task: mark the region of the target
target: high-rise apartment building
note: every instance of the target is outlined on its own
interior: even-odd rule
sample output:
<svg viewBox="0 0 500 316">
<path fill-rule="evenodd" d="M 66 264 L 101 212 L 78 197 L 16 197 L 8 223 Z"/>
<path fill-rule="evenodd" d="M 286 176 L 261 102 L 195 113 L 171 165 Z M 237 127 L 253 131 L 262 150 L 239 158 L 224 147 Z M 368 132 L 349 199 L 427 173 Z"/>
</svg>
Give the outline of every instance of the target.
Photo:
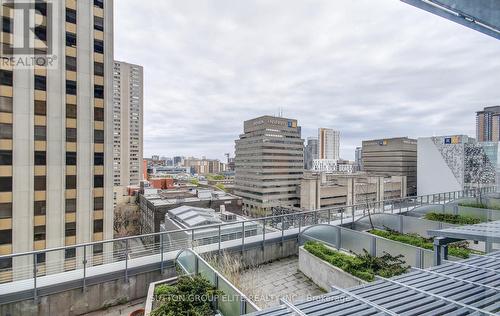
<svg viewBox="0 0 500 316">
<path fill-rule="evenodd" d="M 114 185 L 124 187 L 131 185 L 138 185 L 142 178 L 143 138 L 143 67 L 141 66 L 119 61 L 114 61 L 113 74 L 113 118 L 114 128 L 113 159 Z"/>
<path fill-rule="evenodd" d="M 355 167 L 357 171 L 361 171 L 363 169 L 362 156 L 362 147 L 356 147 L 355 152 L 355 162 L 354 160 Z"/>
<path fill-rule="evenodd" d="M 318 159 L 332 160 L 336 161 L 340 159 L 340 132 L 332 129 L 324 128 L 318 128 Z"/>
<path fill-rule="evenodd" d="M 29 55 L 55 56 L 51 66 L 22 67 L 2 63 L 0 75 L 0 255 L 52 248 L 113 238 L 112 164 L 113 128 L 112 118 L 113 0 L 80 1 L 67 0 L 63 1 L 31 1 L 37 10 L 26 11 L 23 1 L 2 2 L 2 15 L 3 25 L 1 55 L 17 58 L 14 40 L 21 38 L 26 43 L 35 43 L 37 48 L 29 48 Z M 77 260 L 82 254 L 69 247 L 66 252 L 52 252 L 35 256 L 41 274 L 48 265 L 52 271 L 75 268 Z M 29 271 L 34 260 L 27 257 L 18 257 L 0 262 L 1 272 L 10 274 L 14 279 Z M 102 253 L 112 250 L 93 245 L 88 249 L 87 260 L 102 260 Z M 31 32 L 23 32 L 23 25 L 31 25 L 23 17 L 44 21 Z"/>
<path fill-rule="evenodd" d="M 491 107 L 486 107 L 481 111 L 476 112 L 476 138 L 478 142 L 493 141 L 497 142 L 500 141 L 500 106 L 489 106 Z"/>
<path fill-rule="evenodd" d="M 304 166 L 306 170 L 311 170 L 313 166 L 313 161 L 318 158 L 318 138 L 312 137 L 308 137 L 307 139 L 307 143 L 305 147 L 304 156 Z"/>
<path fill-rule="evenodd" d="M 408 195 L 416 195 L 417 186 L 417 140 L 406 137 L 362 141 L 362 157 L 363 171 L 376 175 L 393 176 L 406 176 L 407 180 L 407 189 L 406 191 Z"/>
<path fill-rule="evenodd" d="M 273 206 L 300 206 L 298 187 L 302 177 L 304 165 L 304 141 L 301 137 L 301 129 L 296 120 L 279 117 L 263 116 L 244 122 L 244 131 L 236 141 L 235 154 L 235 194 L 243 198 L 244 210 L 252 214 L 264 214 L 270 211 Z"/>
</svg>

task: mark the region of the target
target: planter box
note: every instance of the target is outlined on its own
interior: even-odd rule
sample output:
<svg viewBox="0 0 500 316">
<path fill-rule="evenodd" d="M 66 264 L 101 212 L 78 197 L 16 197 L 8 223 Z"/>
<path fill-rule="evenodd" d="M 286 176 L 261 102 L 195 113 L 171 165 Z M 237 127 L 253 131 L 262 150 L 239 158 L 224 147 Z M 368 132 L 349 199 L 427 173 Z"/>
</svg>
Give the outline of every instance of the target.
<svg viewBox="0 0 500 316">
<path fill-rule="evenodd" d="M 310 253 L 302 247 L 299 248 L 299 270 L 309 278 L 317 285 L 327 292 L 331 292 L 331 286 L 334 285 L 340 288 L 348 288 L 364 284 L 368 283 L 367 282 L 348 273 L 335 266 L 331 265 L 330 263 L 326 262 Z"/>
</svg>

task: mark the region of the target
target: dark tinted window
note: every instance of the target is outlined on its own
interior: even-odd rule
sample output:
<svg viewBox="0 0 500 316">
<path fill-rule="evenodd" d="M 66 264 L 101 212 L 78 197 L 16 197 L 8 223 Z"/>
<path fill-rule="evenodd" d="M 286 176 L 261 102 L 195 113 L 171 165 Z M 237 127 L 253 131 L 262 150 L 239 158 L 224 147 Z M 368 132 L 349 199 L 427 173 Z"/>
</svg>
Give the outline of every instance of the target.
<svg viewBox="0 0 500 316">
<path fill-rule="evenodd" d="M 0 150 L 0 165 L 12 165 L 12 151 L 10 150 Z"/>
<path fill-rule="evenodd" d="M 46 213 L 46 201 L 35 201 L 34 204 L 34 215 L 45 215 Z"/>
<path fill-rule="evenodd" d="M 102 175 L 94 175 L 94 186 L 95 188 L 99 188 L 103 187 L 104 183 L 104 176 Z"/>
<path fill-rule="evenodd" d="M 69 118 L 77 118 L 77 106 L 73 104 L 66 104 L 66 117 Z"/>
<path fill-rule="evenodd" d="M 93 232 L 96 233 L 103 232 L 103 220 L 101 219 L 99 220 L 95 220 L 94 223 L 94 227 Z"/>
<path fill-rule="evenodd" d="M 35 83 L 35 88 L 36 90 L 40 90 L 45 91 L 46 89 L 46 77 L 44 76 L 35 75 L 34 77 Z"/>
<path fill-rule="evenodd" d="M 46 226 L 35 226 L 34 229 L 34 240 L 37 241 L 41 240 L 45 240 L 46 232 Z"/>
<path fill-rule="evenodd" d="M 12 33 L 12 23 L 11 19 L 8 18 L 4 16 L 2 16 L 2 31 L 6 33 Z"/>
<path fill-rule="evenodd" d="M 66 141 L 69 142 L 76 142 L 77 140 L 77 129 L 75 128 L 66 128 Z"/>
<path fill-rule="evenodd" d="M 66 46 L 72 47 L 76 47 L 77 45 L 77 39 L 76 34 L 67 32 L 66 35 Z"/>
<path fill-rule="evenodd" d="M 40 14 L 44 16 L 48 15 L 47 14 L 47 3 L 44 1 L 36 0 L 35 3 L 35 8 L 38 12 Z"/>
<path fill-rule="evenodd" d="M 12 242 L 12 230 L 10 229 L 6 230 L 0 230 L 0 244 L 11 244 Z"/>
<path fill-rule="evenodd" d="M 66 175 L 66 189 L 76 189 L 76 176 L 74 175 Z"/>
<path fill-rule="evenodd" d="M 42 41 L 46 41 L 47 39 L 47 30 L 45 26 L 36 26 L 35 29 L 35 34 L 36 38 L 37 38 Z"/>
<path fill-rule="evenodd" d="M 0 192 L 8 192 L 12 191 L 12 177 L 0 177 Z"/>
<path fill-rule="evenodd" d="M 101 31 L 104 31 L 104 19 L 102 17 L 94 16 L 94 29 Z"/>
<path fill-rule="evenodd" d="M 35 101 L 34 106 L 35 115 L 46 115 L 46 102 L 44 101 Z"/>
<path fill-rule="evenodd" d="M 70 223 L 66 223 L 65 226 L 65 236 L 75 236 L 76 234 L 76 223 L 74 222 Z"/>
<path fill-rule="evenodd" d="M 94 6 L 98 7 L 103 9 L 104 7 L 104 0 L 94 0 Z"/>
<path fill-rule="evenodd" d="M 102 130 L 94 130 L 94 143 L 104 144 L 104 131 Z"/>
<path fill-rule="evenodd" d="M 34 139 L 36 140 L 45 141 L 46 139 L 46 127 L 44 126 L 35 126 L 34 129 Z"/>
<path fill-rule="evenodd" d="M 12 86 L 13 76 L 13 75 L 12 71 L 4 70 L 0 70 L 0 83 L 1 85 Z"/>
<path fill-rule="evenodd" d="M 94 210 L 103 210 L 104 208 L 104 198 L 102 197 L 95 197 L 94 200 Z"/>
<path fill-rule="evenodd" d="M 104 42 L 101 40 L 94 39 L 94 52 L 100 53 L 103 54 L 104 52 Z"/>
<path fill-rule="evenodd" d="M 66 8 L 66 22 L 76 24 L 77 22 L 77 14 L 76 10 L 70 9 L 71 8 Z"/>
<path fill-rule="evenodd" d="M 4 123 L 0 123 L 0 139 L 12 139 L 12 124 Z"/>
<path fill-rule="evenodd" d="M 66 152 L 66 165 L 76 165 L 77 163 L 77 153 L 75 152 Z"/>
<path fill-rule="evenodd" d="M 0 203 L 0 219 L 3 218 L 11 218 L 12 216 L 12 203 Z"/>
<path fill-rule="evenodd" d="M 102 108 L 94 107 L 94 120 L 97 121 L 104 121 L 104 109 Z"/>
<path fill-rule="evenodd" d="M 44 176 L 35 176 L 34 179 L 34 190 L 37 191 L 45 191 L 46 189 L 46 177 Z"/>
<path fill-rule="evenodd" d="M 66 259 L 70 258 L 74 258 L 76 255 L 76 248 L 68 248 L 70 249 L 65 249 L 65 257 Z"/>
<path fill-rule="evenodd" d="M 75 213 L 76 211 L 76 199 L 66 199 L 65 202 L 65 212 L 68 213 Z"/>
<path fill-rule="evenodd" d="M 0 112 L 3 112 L 12 113 L 12 97 L 0 96 Z"/>
<path fill-rule="evenodd" d="M 46 165 L 46 152 L 44 151 L 35 151 L 34 154 L 35 165 Z"/>
<path fill-rule="evenodd" d="M 97 76 L 104 76 L 104 64 L 99 62 L 94 62 L 94 74 Z"/>
<path fill-rule="evenodd" d="M 94 97 L 96 98 L 103 99 L 104 97 L 104 86 L 100 85 L 94 85 Z"/>
<path fill-rule="evenodd" d="M 99 166 L 104 165 L 104 153 L 94 153 L 94 165 Z"/>
<path fill-rule="evenodd" d="M 76 95 L 77 93 L 77 85 L 76 81 L 68 80 L 66 80 L 66 94 L 72 95 Z"/>
<path fill-rule="evenodd" d="M 74 57 L 70 56 L 66 56 L 66 70 L 71 71 L 77 71 L 77 59 Z"/>
</svg>

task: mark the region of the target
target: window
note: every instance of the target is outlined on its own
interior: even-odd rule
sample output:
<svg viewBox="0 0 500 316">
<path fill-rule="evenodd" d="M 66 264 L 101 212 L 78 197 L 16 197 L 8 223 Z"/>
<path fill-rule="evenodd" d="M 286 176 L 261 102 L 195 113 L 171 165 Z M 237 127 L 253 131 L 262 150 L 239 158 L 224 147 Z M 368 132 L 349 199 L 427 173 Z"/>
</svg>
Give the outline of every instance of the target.
<svg viewBox="0 0 500 316">
<path fill-rule="evenodd" d="M 95 244 L 97 245 L 93 245 L 93 254 L 98 254 L 103 253 L 103 244 Z"/>
<path fill-rule="evenodd" d="M 75 152 L 66 152 L 66 165 L 76 165 L 77 163 L 77 153 Z"/>
<path fill-rule="evenodd" d="M 104 31 L 104 19 L 102 17 L 94 16 L 94 28 L 95 30 Z"/>
<path fill-rule="evenodd" d="M 46 254 L 44 253 L 40 253 L 36 255 L 36 259 L 37 261 L 35 262 L 40 263 L 45 263 L 46 259 Z"/>
<path fill-rule="evenodd" d="M 77 203 L 76 199 L 66 199 L 65 202 L 65 212 L 68 213 L 75 213 L 76 211 Z"/>
<path fill-rule="evenodd" d="M 104 176 L 102 175 L 94 175 L 94 188 L 102 188 L 104 183 Z"/>
<path fill-rule="evenodd" d="M 12 258 L 9 258 L 5 259 L 0 259 L 0 269 L 11 269 L 12 267 Z"/>
<path fill-rule="evenodd" d="M 75 128 L 66 128 L 66 141 L 69 142 L 76 142 L 77 140 L 77 129 Z"/>
<path fill-rule="evenodd" d="M 34 107 L 35 116 L 36 115 L 46 115 L 46 101 L 39 101 L 35 100 Z"/>
<path fill-rule="evenodd" d="M 76 34 L 72 33 L 66 32 L 66 46 L 71 47 L 76 47 L 77 45 L 77 39 Z"/>
<path fill-rule="evenodd" d="M 46 189 L 46 177 L 44 176 L 35 176 L 34 179 L 34 190 L 37 191 L 45 191 Z"/>
<path fill-rule="evenodd" d="M 66 70 L 69 71 L 77 71 L 77 61 L 76 57 L 68 56 L 66 56 Z"/>
<path fill-rule="evenodd" d="M 47 41 L 47 30 L 45 26 L 40 26 L 42 25 L 35 27 L 35 34 L 36 38 L 42 41 Z"/>
<path fill-rule="evenodd" d="M 68 80 L 66 80 L 66 94 L 72 95 L 76 95 L 77 93 L 77 85 L 76 81 Z"/>
<path fill-rule="evenodd" d="M 77 118 L 77 106 L 73 104 L 66 104 L 66 118 Z"/>
<path fill-rule="evenodd" d="M 104 142 L 104 131 L 102 130 L 94 130 L 94 143 L 103 144 Z"/>
<path fill-rule="evenodd" d="M 94 6 L 95 6 L 102 9 L 104 8 L 104 0 L 94 0 Z"/>
<path fill-rule="evenodd" d="M 2 48 L 1 52 L 5 55 L 12 55 L 13 53 L 13 48 L 8 44 L 4 43 L 0 43 L 0 44 L 2 47 Z"/>
<path fill-rule="evenodd" d="M 76 255 L 76 248 L 68 248 L 70 249 L 65 249 L 65 259 L 74 258 Z"/>
<path fill-rule="evenodd" d="M 93 231 L 95 233 L 103 232 L 103 220 L 101 219 L 99 220 L 94 220 Z"/>
<path fill-rule="evenodd" d="M 76 234 L 76 223 L 74 222 L 70 222 L 72 223 L 65 223 L 65 235 L 66 237 L 71 236 L 75 236 Z"/>
<path fill-rule="evenodd" d="M 36 241 L 45 240 L 46 234 L 46 226 L 35 226 L 34 229 L 34 240 Z"/>
<path fill-rule="evenodd" d="M 0 165 L 12 165 L 12 151 L 10 150 L 0 150 Z"/>
<path fill-rule="evenodd" d="M 68 8 L 66 8 L 66 22 L 76 24 L 77 22 L 77 14 L 76 10 Z"/>
<path fill-rule="evenodd" d="M 12 203 L 0 203 L 0 219 L 7 218 L 12 218 Z"/>
<path fill-rule="evenodd" d="M 75 175 L 66 175 L 66 189 L 76 189 L 76 184 L 77 180 Z"/>
<path fill-rule="evenodd" d="M 1 85 L 12 86 L 13 79 L 13 75 L 12 71 L 4 70 L 0 70 L 0 83 Z"/>
<path fill-rule="evenodd" d="M 35 216 L 40 215 L 45 215 L 46 213 L 46 201 L 35 201 L 34 204 L 34 214 Z"/>
<path fill-rule="evenodd" d="M 94 75 L 99 76 L 104 76 L 104 64 L 99 62 L 94 62 Z"/>
<path fill-rule="evenodd" d="M 35 8 L 41 15 L 46 16 L 47 14 L 47 5 L 45 1 L 42 1 L 38 0 L 36 1 L 35 2 Z"/>
<path fill-rule="evenodd" d="M 102 54 L 104 53 L 104 42 L 101 40 L 94 39 L 94 52 Z"/>
<path fill-rule="evenodd" d="M 94 85 L 94 97 L 96 98 L 103 99 L 104 97 L 104 86 L 100 85 Z"/>
<path fill-rule="evenodd" d="M 2 31 L 6 33 L 12 33 L 12 22 L 10 18 L 3 16 L 2 17 Z"/>
<path fill-rule="evenodd" d="M 94 210 L 103 210 L 104 208 L 104 198 L 102 197 L 95 197 L 94 200 Z"/>
<path fill-rule="evenodd" d="M 46 165 L 46 152 L 44 151 L 35 151 L 34 154 L 35 165 Z"/>
<path fill-rule="evenodd" d="M 12 230 L 10 229 L 6 229 L 8 230 L 0 230 L 0 244 L 11 244 L 12 242 Z"/>
<path fill-rule="evenodd" d="M 12 190 L 12 177 L 0 177 L 0 192 L 11 192 Z"/>
<path fill-rule="evenodd" d="M 12 124 L 4 123 L 0 123 L 0 139 L 12 139 Z"/>
<path fill-rule="evenodd" d="M 0 112 L 3 112 L 12 113 L 12 97 L 0 96 Z"/>
<path fill-rule="evenodd" d="M 104 121 L 104 109 L 102 108 L 94 107 L 94 120 L 97 121 Z"/>
<path fill-rule="evenodd" d="M 46 140 L 46 126 L 35 126 L 34 129 L 34 138 L 35 140 L 44 141 Z"/>
<path fill-rule="evenodd" d="M 36 75 L 34 76 L 35 84 L 35 89 L 37 90 L 46 91 L 46 77 L 44 76 Z"/>
<path fill-rule="evenodd" d="M 94 153 L 94 164 L 95 166 L 99 166 L 104 165 L 104 153 Z"/>
</svg>

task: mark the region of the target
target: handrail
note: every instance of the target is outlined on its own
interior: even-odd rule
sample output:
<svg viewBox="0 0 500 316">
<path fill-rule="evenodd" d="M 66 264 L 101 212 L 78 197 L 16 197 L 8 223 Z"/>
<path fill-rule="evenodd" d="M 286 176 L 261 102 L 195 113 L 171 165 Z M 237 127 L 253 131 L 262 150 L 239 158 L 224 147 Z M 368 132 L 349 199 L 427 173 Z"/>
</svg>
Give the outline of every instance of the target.
<svg viewBox="0 0 500 316">
<path fill-rule="evenodd" d="M 89 246 L 102 245 L 109 243 L 125 241 L 133 239 L 152 237 L 182 232 L 189 232 L 196 230 L 211 228 L 216 228 L 236 224 L 233 222 L 229 223 L 213 224 L 201 226 L 194 228 L 179 229 L 168 231 L 158 232 L 117 238 L 91 242 L 77 244 L 69 246 L 64 246 L 45 249 L 22 252 L 0 256 L 0 260 L 22 256 L 33 255 L 76 248 L 75 249 Z M 255 222 L 290 216 L 297 216 L 335 210 L 339 210 L 346 214 L 345 209 L 351 209 L 359 207 L 365 207 L 367 203 L 359 203 L 359 204 L 339 206 L 318 209 L 287 214 L 260 217 L 236 222 L 238 224 L 242 223 Z M 467 193 L 471 190 L 464 190 L 460 191 L 454 191 L 431 194 L 419 196 L 405 197 L 401 198 L 370 202 L 371 205 L 378 204 L 388 206 L 384 203 L 389 203 L 404 202 L 410 200 L 416 200 L 418 203 L 418 199 L 422 197 L 432 197 L 455 193 Z M 488 190 L 496 188 L 494 187 L 485 187 L 481 190 Z M 423 203 L 423 199 L 421 199 L 421 205 L 426 205 L 429 203 Z M 458 195 L 457 199 L 461 197 Z"/>
</svg>

